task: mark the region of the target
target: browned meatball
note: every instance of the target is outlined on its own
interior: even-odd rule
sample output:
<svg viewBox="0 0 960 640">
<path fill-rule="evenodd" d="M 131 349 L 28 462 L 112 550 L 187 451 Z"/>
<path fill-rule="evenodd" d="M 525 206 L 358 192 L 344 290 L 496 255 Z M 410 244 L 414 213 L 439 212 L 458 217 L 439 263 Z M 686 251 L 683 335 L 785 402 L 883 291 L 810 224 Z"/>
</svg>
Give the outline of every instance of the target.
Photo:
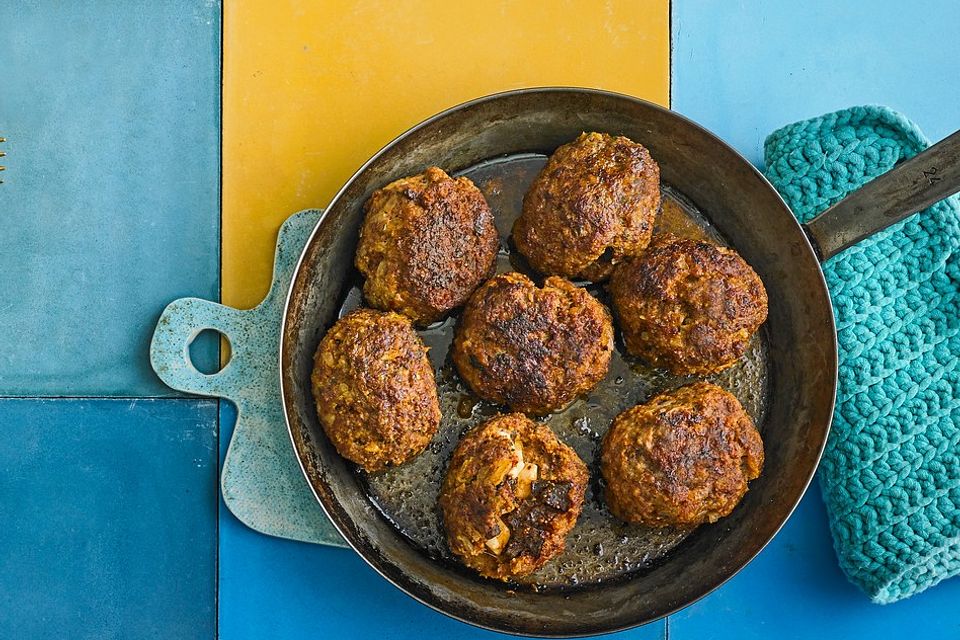
<svg viewBox="0 0 960 640">
<path fill-rule="evenodd" d="M 699 382 L 657 396 L 648 402 L 624 411 L 615 418 L 603 441 L 601 459 L 601 472 L 606 483 L 605 498 L 612 513 L 620 519 L 649 526 L 692 526 L 714 521 L 729 514 L 747 491 L 747 482 L 759 476 L 763 463 L 763 442 L 752 421 L 734 396 L 714 384 Z"/>
<path fill-rule="evenodd" d="M 425 325 L 437 320 L 465 302 L 476 287 L 492 273 L 499 243 L 492 213 L 483 195 L 467 177 L 452 178 L 439 168 L 431 167 L 422 174 L 398 180 L 375 192 L 365 205 L 366 216 L 360 234 L 355 263 L 360 272 L 367 277 L 362 291 L 370 305 L 380 309 L 401 312 L 419 325 Z"/>
<path fill-rule="evenodd" d="M 575 141 L 557 148 L 524 197 L 522 213 L 513 226 L 513 238 L 516 246 L 534 268 L 543 273 L 600 281 L 608 276 L 613 266 L 625 257 L 638 253 L 649 244 L 655 218 L 660 206 L 659 168 L 645 147 L 624 137 L 598 133 L 584 133 Z"/>
<path fill-rule="evenodd" d="M 586 291 L 561 278 L 549 276 L 541 289 L 519 272 L 496 275 L 475 292 L 466 307 L 458 327 L 453 347 L 453 359 L 461 376 L 475 393 L 482 398 L 527 413 L 542 414 L 562 408 L 578 396 L 590 390 L 607 374 L 613 347 L 612 321 L 607 309 Z"/>
<path fill-rule="evenodd" d="M 359 308 L 341 319 L 326 333 L 317 350 L 311 380 L 321 425 L 339 453 L 371 473 L 402 463 L 414 457 L 424 449 L 437 431 L 441 416 L 433 370 L 427 355 L 427 349 L 406 318 L 402 315 Z"/>
<path fill-rule="evenodd" d="M 617 267 L 609 285 L 614 308 L 628 351 L 659 367 L 664 367 L 677 375 L 714 373 L 732 365 L 744 354 L 751 338 L 767 317 L 767 295 L 759 276 L 735 251 L 702 241 L 665 235 L 656 237 L 648 249 L 639 256 Z"/>
<path fill-rule="evenodd" d="M 484 576 L 504 580 L 526 575 L 536 570 L 563 550 L 565 537 L 574 526 L 580 513 L 588 479 L 587 469 L 573 449 L 559 441 L 549 427 L 534 422 L 519 413 L 495 417 L 465 434 L 454 452 L 443 482 L 439 501 L 450 548 L 464 563 Z"/>
</svg>

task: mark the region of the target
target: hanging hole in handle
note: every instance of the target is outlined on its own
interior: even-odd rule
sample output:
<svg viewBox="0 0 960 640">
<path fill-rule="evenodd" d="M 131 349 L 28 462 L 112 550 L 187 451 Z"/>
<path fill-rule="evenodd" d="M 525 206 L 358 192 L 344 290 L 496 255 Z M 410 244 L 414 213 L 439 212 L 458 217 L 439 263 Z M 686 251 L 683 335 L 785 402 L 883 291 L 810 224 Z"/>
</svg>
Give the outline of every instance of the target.
<svg viewBox="0 0 960 640">
<path fill-rule="evenodd" d="M 230 359 L 230 343 L 226 335 L 214 329 L 207 328 L 199 332 L 189 344 L 189 356 L 192 364 L 197 370 L 206 375 L 214 375 L 223 369 L 228 363 Z M 220 351 L 221 340 L 225 347 L 222 358 Z"/>
</svg>

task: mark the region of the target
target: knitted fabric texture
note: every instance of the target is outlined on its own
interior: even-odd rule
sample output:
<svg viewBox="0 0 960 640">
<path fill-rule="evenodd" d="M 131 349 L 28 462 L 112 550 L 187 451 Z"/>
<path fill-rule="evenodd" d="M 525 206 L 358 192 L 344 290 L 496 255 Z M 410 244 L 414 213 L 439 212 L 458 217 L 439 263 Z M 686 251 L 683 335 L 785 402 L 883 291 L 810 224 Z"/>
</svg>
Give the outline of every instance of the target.
<svg viewBox="0 0 960 640">
<path fill-rule="evenodd" d="M 839 345 L 839 386 L 835 416 L 819 475 L 839 562 L 845 574 L 877 603 L 889 603 L 910 596 L 960 572 L 960 261 L 960 206 L 955 196 L 839 254 L 823 266 L 834 306 Z M 801 221 L 806 221 L 862 185 L 930 144 L 914 124 L 886 107 L 852 108 L 788 126 L 771 134 L 765 142 L 766 174 Z"/>
</svg>

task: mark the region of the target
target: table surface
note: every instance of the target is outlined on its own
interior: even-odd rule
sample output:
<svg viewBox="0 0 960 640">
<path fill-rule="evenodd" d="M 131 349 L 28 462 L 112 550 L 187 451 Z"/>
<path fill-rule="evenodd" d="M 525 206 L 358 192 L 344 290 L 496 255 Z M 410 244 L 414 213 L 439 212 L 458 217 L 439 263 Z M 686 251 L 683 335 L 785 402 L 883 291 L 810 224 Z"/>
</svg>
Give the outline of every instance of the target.
<svg viewBox="0 0 960 640">
<path fill-rule="evenodd" d="M 689 0 L 452 3 L 437 0 L 402 3 L 238 0 L 223 7 L 214 0 L 165 0 L 140 6 L 94 0 L 66 5 L 41 0 L 0 4 L 0 145 L 2 160 L 0 258 L 0 491 L 0 638 L 170 638 L 490 637 L 494 635 L 445 618 L 399 593 L 348 551 L 265 537 L 240 524 L 220 501 L 216 478 L 237 413 L 229 403 L 183 396 L 163 386 L 148 368 L 147 347 L 155 320 L 167 301 L 190 294 L 248 308 L 261 299 L 269 283 L 273 244 L 280 221 L 297 209 L 323 205 L 361 162 L 395 134 L 440 109 L 493 91 L 535 85 L 594 86 L 631 93 L 671 107 L 710 128 L 759 165 L 764 135 L 785 123 L 855 104 L 884 103 L 910 116 L 936 141 L 960 126 L 960 86 L 953 61 L 960 59 L 960 5 L 952 0 L 774 3 L 757 0 Z M 929 638 L 960 638 L 960 580 L 954 579 L 904 602 L 874 606 L 839 573 L 819 492 L 814 486 L 784 529 L 757 559 L 719 590 L 668 619 L 617 635 L 632 638 L 897 637 L 911 632 Z M 192 346 L 197 365 L 215 369 L 220 346 L 207 336 Z"/>
</svg>

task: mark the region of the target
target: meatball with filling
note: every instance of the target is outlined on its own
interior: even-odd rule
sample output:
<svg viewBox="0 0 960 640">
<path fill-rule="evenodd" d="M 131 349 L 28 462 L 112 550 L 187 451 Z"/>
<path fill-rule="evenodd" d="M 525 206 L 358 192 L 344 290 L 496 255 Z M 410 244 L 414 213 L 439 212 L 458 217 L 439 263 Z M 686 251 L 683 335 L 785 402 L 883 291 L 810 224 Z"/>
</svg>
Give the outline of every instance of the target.
<svg viewBox="0 0 960 640">
<path fill-rule="evenodd" d="M 406 317 L 395 313 L 386 313 L 368 309 L 359 309 L 342 318 L 326 333 L 317 350 L 311 380 L 319 417 L 325 432 L 339 453 L 369 472 L 374 472 L 409 461 L 424 449 L 437 431 L 441 416 L 433 370 L 425 346 Z"/>
<path fill-rule="evenodd" d="M 612 301 L 628 352 L 678 375 L 714 373 L 733 365 L 745 352 L 753 335 L 767 317 L 767 295 L 759 276 L 734 250 L 697 240 L 666 235 L 657 237 L 641 255 L 617 267 L 609 285 Z"/>
<path fill-rule="evenodd" d="M 452 178 L 439 168 L 431 167 L 422 174 L 398 180 L 375 192 L 365 204 L 366 217 L 362 226 L 355 261 L 357 268 L 366 277 L 363 292 L 370 306 L 403 314 L 419 325 L 425 325 L 440 319 L 453 309 L 462 305 L 474 290 L 492 273 L 499 246 L 499 238 L 491 211 L 482 193 L 467 177 Z"/>
<path fill-rule="evenodd" d="M 513 239 L 517 248 L 535 269 L 543 273 L 599 281 L 608 277 L 613 266 L 626 257 L 636 254 L 648 245 L 661 201 L 658 166 L 645 147 L 624 137 L 598 133 L 584 133 L 576 141 L 559 147 L 553 154 L 524 197 L 522 211 L 513 228 Z"/>
<path fill-rule="evenodd" d="M 573 528 L 580 513 L 588 479 L 587 469 L 573 449 L 559 441 L 549 427 L 534 422 L 519 413 L 493 418 L 470 431 L 463 437 L 453 454 L 443 482 L 439 501 L 450 548 L 464 563 L 484 576 L 505 581 L 530 574 L 563 551 L 567 533 Z"/>
<path fill-rule="evenodd" d="M 468 303 L 458 326 L 453 347 L 453 360 L 461 376 L 475 393 L 482 398 L 525 413 L 544 414 L 564 407 L 578 396 L 589 391 L 607 374 L 613 347 L 613 333 L 611 317 L 606 307 L 584 290 L 561 278 L 549 277 L 540 289 L 527 277 L 517 272 L 496 275 L 477 290 Z"/>
<path fill-rule="evenodd" d="M 615 418 L 602 443 L 601 470 L 605 484 L 605 498 L 612 514 L 624 521 L 655 527 L 671 526 L 688 527 L 718 520 L 731 512 L 747 491 L 747 482 L 759 477 L 764 457 L 762 439 L 750 418 L 733 395 L 713 384 L 698 382 L 655 397 L 648 402 L 624 411 Z"/>
</svg>

